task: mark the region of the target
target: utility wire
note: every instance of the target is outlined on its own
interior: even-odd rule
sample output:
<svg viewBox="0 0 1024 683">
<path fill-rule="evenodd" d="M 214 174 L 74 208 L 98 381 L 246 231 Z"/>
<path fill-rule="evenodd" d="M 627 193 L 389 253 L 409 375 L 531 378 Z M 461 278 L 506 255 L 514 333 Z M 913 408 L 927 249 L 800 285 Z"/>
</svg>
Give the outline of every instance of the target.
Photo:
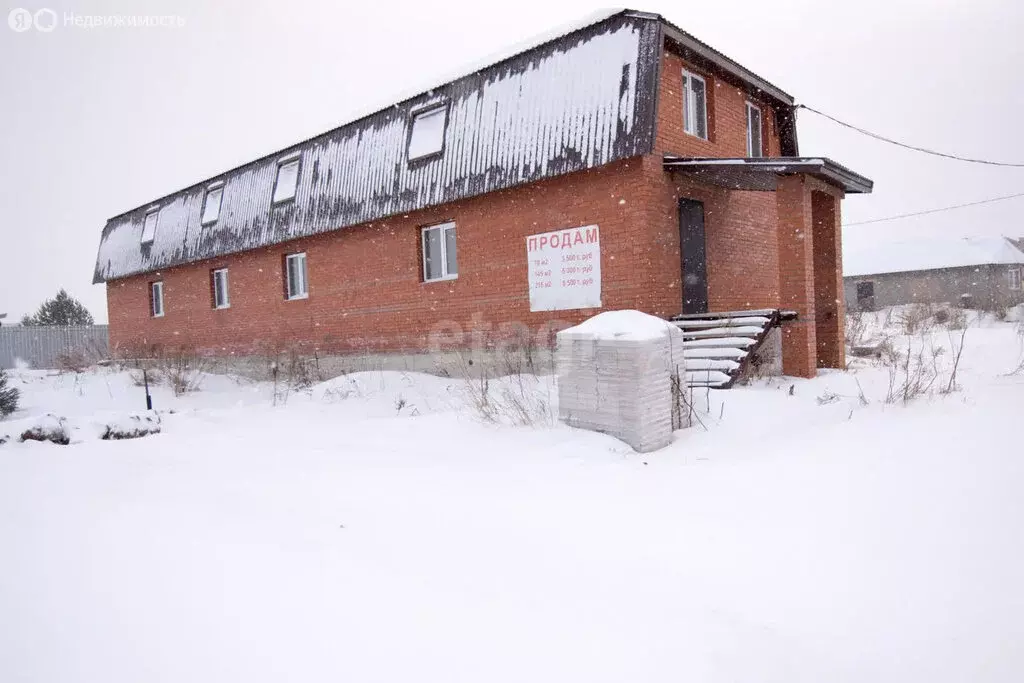
<svg viewBox="0 0 1024 683">
<path fill-rule="evenodd" d="M 940 152 L 926 148 L 903 143 L 842 121 L 830 115 L 804 104 L 797 104 L 796 109 L 804 109 L 830 120 L 839 125 L 884 142 L 908 149 L 939 157 L 972 163 L 1003 167 L 1024 168 L 1024 163 L 1011 163 L 971 158 Z"/>
<path fill-rule="evenodd" d="M 939 208 L 897 215 L 887 217 L 849 223 L 844 223 L 843 227 L 883 222 L 922 215 L 931 214 L 957 209 L 996 202 L 1024 196 L 1024 192 L 982 200 Z"/>
</svg>

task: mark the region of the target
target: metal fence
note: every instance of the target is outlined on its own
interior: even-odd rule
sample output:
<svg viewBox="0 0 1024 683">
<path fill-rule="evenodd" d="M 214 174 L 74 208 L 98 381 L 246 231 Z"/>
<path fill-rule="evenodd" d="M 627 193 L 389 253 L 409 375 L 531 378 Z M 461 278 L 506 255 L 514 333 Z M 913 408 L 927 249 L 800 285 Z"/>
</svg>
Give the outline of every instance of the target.
<svg viewBox="0 0 1024 683">
<path fill-rule="evenodd" d="M 106 358 L 109 349 L 108 326 L 104 325 L 59 327 L 55 326 L 0 327 L 0 368 L 13 368 L 17 362 L 24 362 L 35 368 L 56 368 L 61 357 L 80 354 L 90 361 Z"/>
</svg>

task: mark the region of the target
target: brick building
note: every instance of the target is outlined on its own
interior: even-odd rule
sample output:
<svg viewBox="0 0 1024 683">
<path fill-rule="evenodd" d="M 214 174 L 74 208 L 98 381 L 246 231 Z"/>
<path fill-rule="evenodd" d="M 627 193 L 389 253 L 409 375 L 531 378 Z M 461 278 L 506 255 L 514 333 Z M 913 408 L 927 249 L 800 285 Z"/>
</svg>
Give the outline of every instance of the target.
<svg viewBox="0 0 1024 683">
<path fill-rule="evenodd" d="M 793 97 L 656 15 L 627 10 L 604 14 L 514 55 L 305 142 L 210 178 L 109 220 L 103 231 L 94 279 L 107 285 L 111 345 L 128 354 L 162 346 L 189 347 L 204 353 L 245 355 L 293 345 L 327 354 L 424 351 L 439 329 L 456 341 L 502 334 L 520 324 L 536 330 L 554 321 L 574 324 L 603 310 L 632 308 L 658 315 L 756 309 L 789 309 L 799 315 L 783 327 L 783 361 L 787 373 L 811 377 L 817 368 L 843 366 L 840 200 L 848 193 L 870 192 L 872 182 L 825 158 L 799 157 Z"/>
</svg>

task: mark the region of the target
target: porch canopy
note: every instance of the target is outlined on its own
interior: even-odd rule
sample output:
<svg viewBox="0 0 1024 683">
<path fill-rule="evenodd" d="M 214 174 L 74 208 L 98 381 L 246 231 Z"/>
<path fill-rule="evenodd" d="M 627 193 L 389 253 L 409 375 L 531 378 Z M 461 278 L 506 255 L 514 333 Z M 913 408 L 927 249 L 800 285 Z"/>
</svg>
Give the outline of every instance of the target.
<svg viewBox="0 0 1024 683">
<path fill-rule="evenodd" d="M 838 187 L 848 194 L 866 194 L 872 191 L 873 181 L 850 170 L 828 158 L 820 157 L 725 158 L 696 158 L 665 155 L 662 162 L 666 171 L 681 172 L 713 185 L 735 190 L 776 191 L 779 176 L 804 174 L 812 176 L 830 185 Z"/>
</svg>

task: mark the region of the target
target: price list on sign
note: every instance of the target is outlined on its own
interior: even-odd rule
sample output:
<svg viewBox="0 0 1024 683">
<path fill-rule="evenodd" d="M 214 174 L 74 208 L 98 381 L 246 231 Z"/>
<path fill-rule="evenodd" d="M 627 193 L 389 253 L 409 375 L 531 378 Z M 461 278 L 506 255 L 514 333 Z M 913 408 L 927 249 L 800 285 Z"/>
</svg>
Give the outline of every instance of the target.
<svg viewBox="0 0 1024 683">
<path fill-rule="evenodd" d="M 601 285 L 599 229 L 597 225 L 560 230 L 526 237 L 527 249 L 530 307 L 532 312 L 592 308 L 601 307 Z"/>
</svg>

